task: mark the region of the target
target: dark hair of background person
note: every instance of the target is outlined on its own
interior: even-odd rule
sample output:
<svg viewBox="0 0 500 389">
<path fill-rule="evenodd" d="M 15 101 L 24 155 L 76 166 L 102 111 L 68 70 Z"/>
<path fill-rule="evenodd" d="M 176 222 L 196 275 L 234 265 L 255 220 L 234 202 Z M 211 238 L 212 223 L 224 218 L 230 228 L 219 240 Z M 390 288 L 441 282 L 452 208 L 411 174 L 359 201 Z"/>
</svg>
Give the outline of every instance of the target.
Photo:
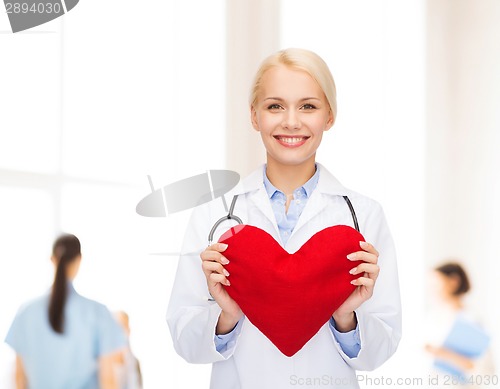
<svg viewBox="0 0 500 389">
<path fill-rule="evenodd" d="M 450 278 L 454 278 L 459 281 L 457 286 L 453 293 L 454 296 L 458 296 L 467 293 L 470 289 L 471 285 L 467 274 L 462 266 L 457 263 L 451 262 L 442 265 L 436 268 L 436 272 L 437 271 Z"/>
<path fill-rule="evenodd" d="M 67 277 L 66 273 L 67 265 L 76 259 L 81 255 L 81 247 L 80 242 L 76 236 L 69 234 L 62 235 L 54 242 L 52 254 L 56 262 L 56 270 L 50 298 L 48 313 L 50 325 L 55 332 L 62 334 L 64 330 L 64 310 L 68 292 L 67 287 Z"/>
</svg>

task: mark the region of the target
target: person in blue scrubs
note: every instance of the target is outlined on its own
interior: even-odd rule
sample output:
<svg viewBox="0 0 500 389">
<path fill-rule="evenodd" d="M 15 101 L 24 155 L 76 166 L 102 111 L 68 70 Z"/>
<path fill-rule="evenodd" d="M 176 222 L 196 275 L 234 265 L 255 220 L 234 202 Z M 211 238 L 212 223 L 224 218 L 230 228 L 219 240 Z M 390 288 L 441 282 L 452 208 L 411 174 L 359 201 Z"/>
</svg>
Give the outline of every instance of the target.
<svg viewBox="0 0 500 389">
<path fill-rule="evenodd" d="M 117 354 L 126 346 L 126 338 L 124 332 L 107 308 L 103 305 L 80 295 L 75 291 L 72 282 L 78 272 L 81 260 L 81 246 L 77 236 L 65 234 L 57 239 L 53 246 L 52 261 L 55 266 L 55 276 L 51 292 L 28 303 L 20 308 L 10 328 L 5 341 L 16 351 L 16 388 L 21 389 L 116 389 L 117 385 L 114 369 Z"/>
</svg>

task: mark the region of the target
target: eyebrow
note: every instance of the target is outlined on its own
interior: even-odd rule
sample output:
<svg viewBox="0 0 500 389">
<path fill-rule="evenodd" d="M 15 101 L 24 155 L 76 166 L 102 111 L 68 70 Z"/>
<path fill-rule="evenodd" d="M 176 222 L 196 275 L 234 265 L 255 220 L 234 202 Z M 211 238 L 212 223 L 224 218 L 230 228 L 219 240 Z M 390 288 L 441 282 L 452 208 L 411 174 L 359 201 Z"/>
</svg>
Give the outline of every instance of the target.
<svg viewBox="0 0 500 389">
<path fill-rule="evenodd" d="M 320 101 L 322 100 L 316 97 L 307 97 L 299 100 L 300 102 L 310 100 L 316 100 Z M 284 101 L 285 100 L 279 97 L 268 97 L 263 100 L 263 101 L 270 100 Z"/>
</svg>

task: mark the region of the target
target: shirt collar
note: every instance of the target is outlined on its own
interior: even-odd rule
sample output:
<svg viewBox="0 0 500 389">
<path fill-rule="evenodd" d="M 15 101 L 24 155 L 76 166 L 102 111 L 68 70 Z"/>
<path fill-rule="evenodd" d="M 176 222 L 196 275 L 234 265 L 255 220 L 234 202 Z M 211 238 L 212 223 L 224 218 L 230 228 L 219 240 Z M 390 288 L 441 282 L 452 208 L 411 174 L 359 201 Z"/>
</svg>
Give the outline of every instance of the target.
<svg viewBox="0 0 500 389">
<path fill-rule="evenodd" d="M 355 193 L 346 188 L 320 163 L 316 162 L 317 173 L 321 176 L 320 180 L 318 176 L 317 188 L 313 188 L 315 192 L 331 195 L 341 195 L 341 196 L 354 194 Z M 230 198 L 235 195 L 251 193 L 256 191 L 265 190 L 263 176 L 265 176 L 265 165 L 262 165 L 252 172 L 246 177 L 232 190 L 226 195 Z"/>
<path fill-rule="evenodd" d="M 298 188 L 293 191 L 294 193 L 298 189 L 303 189 L 307 198 L 309 198 L 313 191 L 317 185 L 319 178 L 319 170 L 317 166 L 314 174 L 305 184 Z M 264 186 L 270 199 L 276 192 L 283 193 L 273 185 L 269 180 L 266 173 L 266 165 L 264 165 L 263 168 L 264 169 L 263 174 L 264 182 Z"/>
</svg>

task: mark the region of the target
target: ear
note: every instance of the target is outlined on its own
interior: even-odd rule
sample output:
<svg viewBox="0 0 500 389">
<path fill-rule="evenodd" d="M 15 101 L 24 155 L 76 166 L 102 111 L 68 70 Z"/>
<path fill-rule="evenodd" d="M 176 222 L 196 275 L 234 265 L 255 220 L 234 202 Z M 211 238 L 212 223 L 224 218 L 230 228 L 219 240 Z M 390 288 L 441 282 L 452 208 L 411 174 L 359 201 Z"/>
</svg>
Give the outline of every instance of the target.
<svg viewBox="0 0 500 389">
<path fill-rule="evenodd" d="M 326 123 L 325 131 L 327 131 L 333 126 L 335 119 L 331 110 L 330 108 L 329 113 L 329 115 L 328 119 Z"/>
<path fill-rule="evenodd" d="M 257 115 L 256 111 L 253 105 L 253 103 L 250 108 L 251 112 L 251 120 L 253 128 L 257 131 L 260 131 L 258 124 Z"/>
</svg>

